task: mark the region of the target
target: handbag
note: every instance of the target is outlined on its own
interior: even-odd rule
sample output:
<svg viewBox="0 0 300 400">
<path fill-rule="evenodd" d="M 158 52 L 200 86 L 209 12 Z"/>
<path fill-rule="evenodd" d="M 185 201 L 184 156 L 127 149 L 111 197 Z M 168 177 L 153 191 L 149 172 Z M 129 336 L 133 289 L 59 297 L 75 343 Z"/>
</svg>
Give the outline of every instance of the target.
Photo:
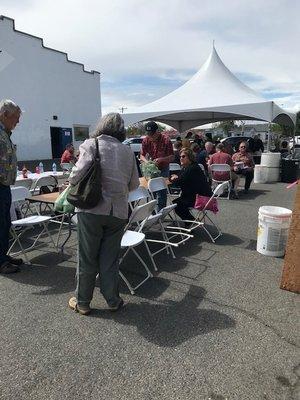
<svg viewBox="0 0 300 400">
<path fill-rule="evenodd" d="M 83 178 L 76 184 L 72 185 L 67 195 L 68 202 L 78 208 L 83 209 L 90 209 L 94 207 L 98 204 L 102 197 L 101 188 L 101 171 L 100 158 L 99 147 L 97 137 L 95 140 L 96 150 L 96 154 L 93 160 L 92 164 Z"/>
<path fill-rule="evenodd" d="M 218 206 L 217 200 L 216 198 L 212 198 L 212 199 L 210 197 L 204 196 L 197 194 L 194 206 L 195 209 L 202 210 L 206 207 L 206 206 L 209 201 L 208 207 L 205 209 L 211 211 L 216 214 L 219 211 Z M 211 200 L 209 203 L 210 198 Z"/>
<path fill-rule="evenodd" d="M 54 210 L 55 212 L 64 213 L 73 213 L 74 211 L 74 206 L 68 202 L 67 197 L 71 187 L 69 186 L 61 193 L 60 193 L 54 204 Z"/>
</svg>

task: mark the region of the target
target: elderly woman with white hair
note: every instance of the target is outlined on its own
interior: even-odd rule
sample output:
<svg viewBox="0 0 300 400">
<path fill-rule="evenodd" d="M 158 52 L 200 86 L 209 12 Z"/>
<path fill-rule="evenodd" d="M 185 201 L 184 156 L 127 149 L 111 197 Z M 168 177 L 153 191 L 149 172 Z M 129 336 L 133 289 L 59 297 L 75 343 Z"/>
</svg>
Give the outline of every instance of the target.
<svg viewBox="0 0 300 400">
<path fill-rule="evenodd" d="M 106 301 L 110 310 L 115 311 L 122 307 L 124 303 L 119 294 L 119 266 L 118 262 L 121 240 L 128 216 L 128 192 L 139 187 L 139 178 L 134 154 L 130 148 L 122 143 L 125 138 L 124 122 L 119 114 L 111 113 L 104 116 L 100 121 L 91 139 L 87 139 L 80 147 L 80 154 L 79 159 L 73 168 L 69 180 L 71 184 L 77 184 L 86 173 L 91 165 L 96 153 L 95 137 L 98 142 L 102 175 L 99 188 L 102 192 L 102 198 L 94 208 L 86 210 L 78 209 L 78 241 L 79 249 L 77 275 L 76 297 L 72 297 L 69 301 L 69 306 L 81 314 L 86 315 L 91 312 L 90 305 L 92 299 L 97 274 L 100 274 L 100 290 Z"/>
</svg>

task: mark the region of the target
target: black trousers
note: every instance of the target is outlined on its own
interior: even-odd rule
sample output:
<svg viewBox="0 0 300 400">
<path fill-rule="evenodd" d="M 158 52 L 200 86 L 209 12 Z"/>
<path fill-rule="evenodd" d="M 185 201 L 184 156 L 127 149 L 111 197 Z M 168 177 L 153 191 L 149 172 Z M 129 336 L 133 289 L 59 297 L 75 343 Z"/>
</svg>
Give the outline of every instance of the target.
<svg viewBox="0 0 300 400">
<path fill-rule="evenodd" d="M 253 170 L 249 170 L 245 169 L 245 170 L 238 171 L 237 174 L 239 174 L 245 176 L 245 190 L 248 190 L 250 187 L 250 185 L 254 177 L 254 172 Z"/>
<path fill-rule="evenodd" d="M 9 234 L 11 223 L 10 211 L 11 203 L 11 191 L 9 186 L 1 185 L 0 183 L 0 265 L 1 265 L 8 260 L 7 254 L 9 247 Z"/>
<path fill-rule="evenodd" d="M 192 201 L 190 202 L 183 200 L 179 197 L 172 202 L 175 204 L 176 204 L 175 212 L 181 219 L 186 220 L 193 220 L 195 219 L 192 215 L 189 210 L 190 209 L 188 208 L 193 206 L 193 202 Z"/>
</svg>

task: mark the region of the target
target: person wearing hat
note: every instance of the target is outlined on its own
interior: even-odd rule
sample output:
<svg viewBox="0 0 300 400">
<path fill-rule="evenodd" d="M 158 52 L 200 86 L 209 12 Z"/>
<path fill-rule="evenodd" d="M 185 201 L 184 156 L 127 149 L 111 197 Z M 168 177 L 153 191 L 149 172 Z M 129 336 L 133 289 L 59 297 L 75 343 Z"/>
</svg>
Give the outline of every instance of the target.
<svg viewBox="0 0 300 400">
<path fill-rule="evenodd" d="M 143 139 L 140 157 L 141 162 L 146 162 L 150 159 L 155 162 L 161 173 L 161 176 L 165 177 L 169 177 L 169 164 L 174 160 L 174 156 L 173 147 L 171 141 L 167 135 L 159 132 L 158 125 L 154 121 L 150 121 L 145 124 L 145 129 L 147 136 Z M 167 191 L 165 190 L 157 192 L 158 209 L 159 210 L 166 206 L 167 200 Z"/>
</svg>

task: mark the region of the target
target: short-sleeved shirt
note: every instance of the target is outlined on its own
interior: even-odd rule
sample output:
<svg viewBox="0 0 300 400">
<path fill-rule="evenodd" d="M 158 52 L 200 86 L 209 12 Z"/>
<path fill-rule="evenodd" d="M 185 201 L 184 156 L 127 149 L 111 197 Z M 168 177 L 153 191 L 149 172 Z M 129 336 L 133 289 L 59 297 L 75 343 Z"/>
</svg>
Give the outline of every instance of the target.
<svg viewBox="0 0 300 400">
<path fill-rule="evenodd" d="M 14 184 L 16 179 L 17 169 L 16 146 L 12 142 L 10 138 L 11 136 L 11 132 L 7 133 L 5 130 L 4 125 L 0 122 L 0 184 L 7 186 Z"/>
<path fill-rule="evenodd" d="M 73 153 L 71 153 L 67 148 L 62 155 L 61 159 L 61 163 L 75 163 L 76 161 L 76 159 Z"/>
<path fill-rule="evenodd" d="M 227 164 L 232 168 L 234 163 L 233 162 L 232 158 L 229 154 L 222 152 L 218 152 L 216 153 L 211 155 L 209 161 L 209 165 L 216 164 Z M 230 173 L 224 172 L 214 172 L 214 174 L 213 178 L 217 180 L 223 180 L 230 179 Z"/>
<path fill-rule="evenodd" d="M 141 153 L 145 158 L 147 153 L 152 160 L 158 159 L 158 168 L 161 169 L 167 168 L 170 162 L 164 161 L 159 161 L 160 158 L 164 158 L 169 156 L 174 155 L 173 147 L 171 141 L 168 136 L 164 134 L 160 134 L 156 141 L 152 141 L 148 136 L 143 139 Z"/>
<path fill-rule="evenodd" d="M 255 168 L 253 167 L 255 166 L 253 158 L 251 154 L 247 152 L 244 155 L 240 152 L 236 152 L 232 157 L 233 162 L 243 162 L 245 167 Z"/>
</svg>

